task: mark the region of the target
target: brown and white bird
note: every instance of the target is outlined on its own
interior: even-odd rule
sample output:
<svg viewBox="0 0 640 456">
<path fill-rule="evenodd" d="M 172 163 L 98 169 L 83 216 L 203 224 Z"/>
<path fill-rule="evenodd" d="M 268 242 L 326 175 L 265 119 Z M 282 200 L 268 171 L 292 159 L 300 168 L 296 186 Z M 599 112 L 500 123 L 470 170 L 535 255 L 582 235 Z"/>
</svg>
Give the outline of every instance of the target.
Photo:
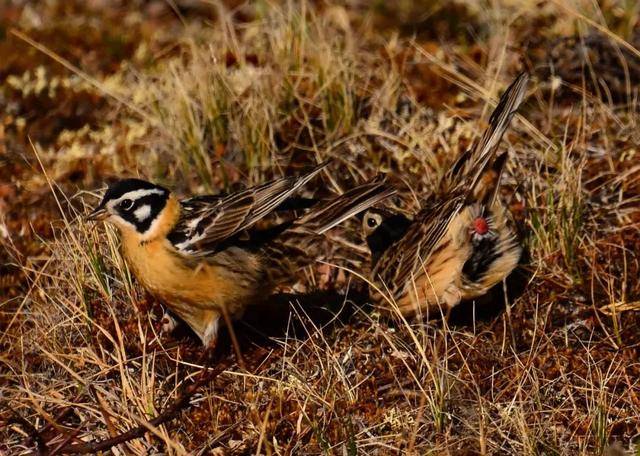
<svg viewBox="0 0 640 456">
<path fill-rule="evenodd" d="M 115 225 L 121 233 L 123 255 L 138 281 L 153 295 L 166 304 L 169 309 L 189 325 L 207 347 L 215 346 L 221 317 L 237 320 L 248 305 L 263 303 L 275 285 L 290 275 L 292 268 L 314 261 L 307 248 L 315 236 L 320 235 L 351 216 L 361 212 L 395 192 L 380 177 L 356 187 L 331 200 L 317 202 L 306 214 L 270 228 L 259 230 L 254 225 L 283 204 L 299 189 L 322 171 L 327 166 L 323 163 L 302 177 L 286 177 L 228 195 L 204 195 L 180 201 L 165 188 L 140 179 L 127 179 L 119 181 L 109 187 L 101 202 L 89 216 L 89 220 L 104 220 Z M 291 258 L 292 252 L 298 252 L 300 258 Z"/>
<path fill-rule="evenodd" d="M 503 135 L 522 101 L 529 77 L 523 73 L 506 90 L 490 118 L 488 127 L 475 146 L 461 155 L 443 179 L 438 191 L 423 200 L 423 207 L 413 219 L 384 210 L 371 209 L 363 216 L 363 230 L 372 254 L 371 278 L 378 291 L 374 294 L 377 302 L 387 308 L 396 306 L 403 316 L 423 315 L 446 313 L 462 301 L 479 297 L 507 277 L 518 264 L 522 249 L 510 225 L 505 208 L 498 198 L 500 179 L 507 157 L 507 152 L 498 155 L 497 151 Z"/>
</svg>

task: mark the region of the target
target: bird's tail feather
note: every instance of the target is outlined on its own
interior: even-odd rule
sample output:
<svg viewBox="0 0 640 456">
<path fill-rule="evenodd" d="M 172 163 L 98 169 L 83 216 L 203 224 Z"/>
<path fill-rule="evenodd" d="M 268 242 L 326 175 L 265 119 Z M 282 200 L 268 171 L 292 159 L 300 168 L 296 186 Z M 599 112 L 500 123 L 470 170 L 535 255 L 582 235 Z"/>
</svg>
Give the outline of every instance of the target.
<svg viewBox="0 0 640 456">
<path fill-rule="evenodd" d="M 487 172 L 491 169 L 495 170 L 494 161 L 500 162 L 502 160 L 496 158 L 496 152 L 503 136 L 523 100 L 529 78 L 528 74 L 523 71 L 514 81 L 503 94 L 489 120 L 489 125 L 478 142 L 473 147 L 458 158 L 452 167 L 451 175 L 454 182 L 454 187 L 463 185 L 471 190 L 470 194 L 476 195 L 478 186 Z M 468 161 L 468 173 L 462 173 L 461 170 Z M 499 166 L 501 174 L 504 163 Z M 496 181 L 500 181 L 498 175 Z"/>
</svg>

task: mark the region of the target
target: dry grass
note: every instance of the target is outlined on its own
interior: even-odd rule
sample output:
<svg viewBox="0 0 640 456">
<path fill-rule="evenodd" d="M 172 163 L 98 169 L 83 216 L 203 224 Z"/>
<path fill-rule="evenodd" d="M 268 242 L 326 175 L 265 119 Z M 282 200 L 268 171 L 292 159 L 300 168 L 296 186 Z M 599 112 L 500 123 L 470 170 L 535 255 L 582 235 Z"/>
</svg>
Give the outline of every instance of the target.
<svg viewBox="0 0 640 456">
<path fill-rule="evenodd" d="M 511 209 L 528 254 L 520 271 L 486 300 L 459 308 L 450 322 L 386 321 L 359 298 L 366 261 L 355 223 L 335 232 L 331 243 L 318 248 L 339 279 L 327 280 L 327 264 L 301 271 L 299 281 L 309 291 L 335 284 L 346 297 L 325 292 L 319 299 L 299 298 L 269 316 L 280 325 L 239 324 L 238 329 L 248 368 L 233 366 L 197 394 L 178 420 L 150 430 L 146 437 L 112 448 L 113 454 L 610 454 L 640 451 L 640 365 L 638 358 L 640 311 L 640 175 L 637 126 L 638 10 L 633 3 L 547 2 L 540 8 L 503 2 L 484 3 L 423 1 L 399 3 L 396 9 L 350 2 L 340 5 L 258 2 L 233 8 L 181 1 L 176 16 L 166 4 L 129 9 L 111 5 L 110 14 L 75 5 L 70 19 L 61 19 L 61 6 L 53 2 L 39 12 L 15 6 L 18 26 L 46 49 L 47 57 L 8 34 L 0 53 L 23 51 L 2 69 L 7 77 L 0 96 L 8 105 L 0 131 L 0 239 L 3 245 L 0 290 L 0 421 L 0 453 L 28 454 L 36 449 L 25 426 L 10 419 L 17 413 L 39 430 L 51 451 L 71 437 L 85 442 L 117 435 L 157 415 L 202 370 L 198 341 L 185 331 L 169 336 L 159 334 L 160 307 L 139 288 L 120 256 L 116 232 L 87 226 L 80 217 L 98 196 L 87 191 L 116 175 L 138 175 L 164 183 L 184 194 L 231 189 L 259 182 L 331 156 L 335 163 L 324 184 L 337 190 L 383 171 L 403 186 L 397 206 L 411 213 L 457 155 L 472 144 L 498 95 L 514 75 L 525 68 L 535 75 L 528 100 L 504 145 L 512 152 L 502 196 Z M 71 35 L 78 23 L 97 19 L 100 24 L 128 24 L 125 41 L 87 42 L 106 58 L 91 58 L 81 39 L 72 45 L 52 39 L 59 27 Z M 50 56 L 82 68 L 89 80 L 62 68 Z M 318 306 L 343 310 L 339 318 L 319 318 Z M 590 45 L 588 53 L 576 50 L 580 42 Z"/>
</svg>

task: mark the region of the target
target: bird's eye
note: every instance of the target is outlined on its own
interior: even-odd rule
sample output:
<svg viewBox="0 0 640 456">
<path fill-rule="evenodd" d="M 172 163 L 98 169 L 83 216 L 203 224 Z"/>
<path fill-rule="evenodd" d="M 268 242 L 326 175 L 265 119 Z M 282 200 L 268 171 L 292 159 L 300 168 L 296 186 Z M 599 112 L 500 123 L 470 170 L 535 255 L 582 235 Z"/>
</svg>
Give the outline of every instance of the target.
<svg viewBox="0 0 640 456">
<path fill-rule="evenodd" d="M 125 211 L 130 210 L 133 206 L 133 201 L 129 199 L 124 199 L 120 204 L 120 208 Z"/>
<path fill-rule="evenodd" d="M 371 217 L 370 216 L 367 220 L 367 225 L 369 228 L 373 228 L 377 226 L 377 222 L 375 218 Z"/>
</svg>

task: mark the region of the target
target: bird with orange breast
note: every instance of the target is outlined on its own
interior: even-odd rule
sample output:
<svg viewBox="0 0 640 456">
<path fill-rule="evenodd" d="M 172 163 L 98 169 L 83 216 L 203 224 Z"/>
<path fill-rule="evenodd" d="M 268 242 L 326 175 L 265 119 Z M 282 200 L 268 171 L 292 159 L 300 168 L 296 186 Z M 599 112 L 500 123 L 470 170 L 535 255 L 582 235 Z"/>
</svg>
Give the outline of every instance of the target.
<svg viewBox="0 0 640 456">
<path fill-rule="evenodd" d="M 247 306 L 264 302 L 276 285 L 292 275 L 294 268 L 313 262 L 310 247 L 317 237 L 346 219 L 367 209 L 396 192 L 379 177 L 356 187 L 333 199 L 317 202 L 306 213 L 267 229 L 256 230 L 256 224 L 284 204 L 299 189 L 326 168 L 326 162 L 302 177 L 286 177 L 227 195 L 203 195 L 180 201 L 167 188 L 139 179 L 127 179 L 116 182 L 108 188 L 101 202 L 89 216 L 89 220 L 103 220 L 115 225 L 121 233 L 123 255 L 137 280 L 176 315 L 188 324 L 206 346 L 212 348 L 216 344 L 221 316 L 230 321 L 240 317 Z"/>
</svg>

